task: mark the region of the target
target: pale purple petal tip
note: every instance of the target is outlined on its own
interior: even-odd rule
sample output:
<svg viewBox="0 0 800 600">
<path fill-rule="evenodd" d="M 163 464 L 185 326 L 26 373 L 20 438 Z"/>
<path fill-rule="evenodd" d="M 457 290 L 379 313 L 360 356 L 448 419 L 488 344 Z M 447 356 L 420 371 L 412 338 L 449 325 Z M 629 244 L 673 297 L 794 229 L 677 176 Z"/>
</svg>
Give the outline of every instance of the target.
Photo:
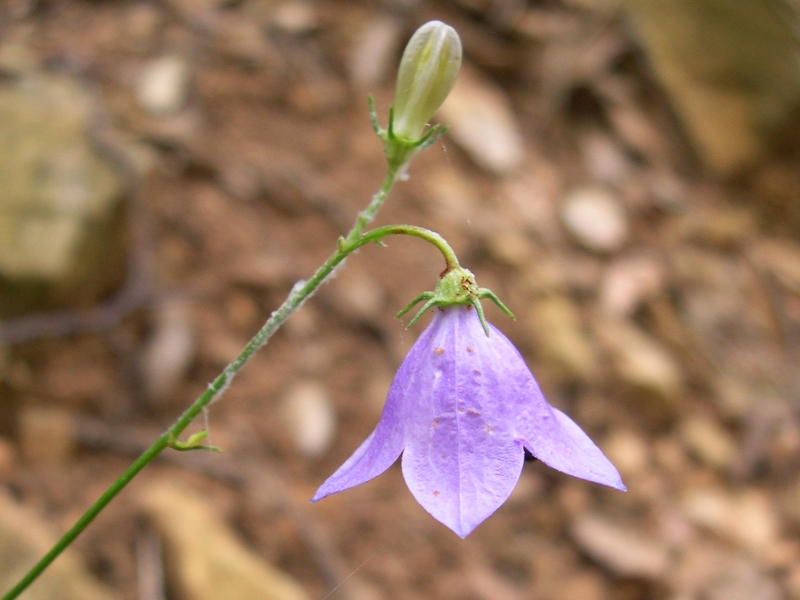
<svg viewBox="0 0 800 600">
<path fill-rule="evenodd" d="M 413 394 L 409 395 L 409 391 L 421 394 L 417 387 L 425 389 L 424 370 L 420 369 L 420 348 L 430 336 L 430 327 L 418 339 L 401 365 L 390 387 L 380 420 L 375 430 L 334 474 L 323 483 L 314 496 L 311 501 L 315 502 L 329 495 L 361 484 L 379 475 L 389 468 L 399 457 L 403 450 L 406 442 L 406 430 L 415 419 L 413 398 Z"/>
<path fill-rule="evenodd" d="M 435 518 L 463 538 L 501 506 L 509 496 L 520 476 L 524 455 L 520 444 L 511 442 L 503 446 L 477 447 L 475 453 L 456 453 L 451 447 L 446 449 L 438 445 L 425 446 L 411 445 L 404 452 L 402 461 L 403 473 L 409 489 L 421 506 Z"/>
<path fill-rule="evenodd" d="M 616 468 L 580 427 L 564 413 L 554 407 L 550 407 L 553 417 L 544 419 L 534 426 L 534 431 L 524 442 L 527 449 L 536 457 L 550 467 L 567 474 L 624 491 L 627 490 Z"/>
<path fill-rule="evenodd" d="M 378 428 L 371 434 L 340 468 L 323 483 L 312 498 L 310 502 L 315 502 L 331 494 L 351 488 L 370 480 L 387 470 L 397 459 L 402 451 L 401 438 L 379 424 Z"/>
</svg>

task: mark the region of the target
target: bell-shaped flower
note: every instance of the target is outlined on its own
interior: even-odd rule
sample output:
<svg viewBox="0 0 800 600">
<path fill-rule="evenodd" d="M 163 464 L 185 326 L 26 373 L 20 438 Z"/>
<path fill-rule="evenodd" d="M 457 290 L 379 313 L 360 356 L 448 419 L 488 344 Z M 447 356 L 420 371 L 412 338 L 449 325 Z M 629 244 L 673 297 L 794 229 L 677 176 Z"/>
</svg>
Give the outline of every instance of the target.
<svg viewBox="0 0 800 600">
<path fill-rule="evenodd" d="M 563 473 L 622 490 L 626 489 L 617 470 L 574 421 L 547 402 L 519 352 L 499 330 L 483 321 L 475 303 L 440 307 L 401 365 L 391 385 L 380 421 L 374 431 L 342 466 L 319 488 L 312 502 L 365 482 L 387 470 L 402 453 L 402 473 L 412 494 L 430 514 L 463 538 L 504 503 L 520 476 L 526 450 L 547 465 Z"/>
</svg>

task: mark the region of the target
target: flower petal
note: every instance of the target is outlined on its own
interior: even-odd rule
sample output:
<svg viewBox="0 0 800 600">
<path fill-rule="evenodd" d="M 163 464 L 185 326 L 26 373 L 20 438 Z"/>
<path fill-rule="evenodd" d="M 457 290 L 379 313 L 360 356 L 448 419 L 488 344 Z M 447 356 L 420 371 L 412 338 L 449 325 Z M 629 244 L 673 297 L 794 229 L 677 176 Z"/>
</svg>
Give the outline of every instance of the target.
<svg viewBox="0 0 800 600">
<path fill-rule="evenodd" d="M 420 368 L 426 372 L 407 393 L 415 402 L 415 418 L 408 430 L 402 465 L 408 487 L 419 503 L 434 517 L 464 538 L 506 500 L 520 476 L 524 455 L 523 449 L 512 428 L 514 407 L 509 405 L 508 397 L 502 393 L 503 371 L 491 362 L 491 338 L 487 337 L 474 310 L 462 306 L 447 308 L 437 313 L 429 328 L 432 332 L 420 354 L 428 360 L 420 360 Z"/>
<path fill-rule="evenodd" d="M 512 343 L 498 330 L 490 324 L 492 345 L 497 369 L 501 368 L 504 374 L 502 394 L 517 399 L 509 401 L 515 412 L 509 417 L 513 422 L 518 437 L 532 454 L 548 466 L 567 474 L 622 490 L 626 489 L 617 470 L 602 452 L 571 418 L 548 403 L 522 357 Z"/>
<path fill-rule="evenodd" d="M 399 368 L 391 384 L 380 420 L 376 428 L 372 433 L 332 476 L 327 479 L 317 491 L 311 501 L 314 502 L 334 493 L 345 490 L 365 482 L 379 475 L 389 468 L 399 457 L 405 445 L 405 439 L 407 424 L 416 418 L 417 407 L 415 403 L 420 397 L 419 389 L 425 389 L 425 382 L 420 380 L 426 374 L 427 356 L 421 352 L 431 335 L 429 326 L 418 339 Z"/>
<path fill-rule="evenodd" d="M 428 444 L 413 444 L 405 450 L 402 460 L 403 474 L 409 489 L 422 507 L 434 517 L 463 538 L 473 531 L 478 525 L 499 508 L 508 497 L 520 476 L 524 454 L 520 443 L 509 442 L 475 447 L 472 452 L 463 452 L 462 445 L 452 446 L 452 435 L 457 429 L 453 420 L 450 424 L 440 422 L 439 431 L 444 433 L 432 436 Z"/>
<path fill-rule="evenodd" d="M 331 494 L 354 487 L 379 475 L 389 468 L 397 459 L 402 451 L 402 439 L 398 433 L 380 424 L 341 467 L 322 484 L 310 501 L 315 502 Z"/>
<path fill-rule="evenodd" d="M 534 433 L 524 441 L 525 447 L 535 456 L 550 467 L 567 474 L 624 491 L 626 489 L 616 468 L 580 427 L 564 413 L 553 407 L 549 407 L 552 415 L 540 418 L 534 428 Z"/>
</svg>

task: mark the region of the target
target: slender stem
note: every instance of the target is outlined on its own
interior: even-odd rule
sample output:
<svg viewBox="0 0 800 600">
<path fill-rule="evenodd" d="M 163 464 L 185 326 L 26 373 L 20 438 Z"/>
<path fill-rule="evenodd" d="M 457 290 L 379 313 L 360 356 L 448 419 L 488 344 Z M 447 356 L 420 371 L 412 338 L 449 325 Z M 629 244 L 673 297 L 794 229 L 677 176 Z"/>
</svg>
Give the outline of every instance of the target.
<svg viewBox="0 0 800 600">
<path fill-rule="evenodd" d="M 169 433 L 164 433 L 146 450 L 136 460 L 91 506 L 59 540 L 13 588 L 3 596 L 3 600 L 9 600 L 17 598 L 53 561 L 94 519 L 105 507 L 134 477 L 140 471 L 168 445 Z"/>
<path fill-rule="evenodd" d="M 163 434 L 115 481 L 108 488 L 58 541 L 50 551 L 4 596 L 2 600 L 12 600 L 18 597 L 91 522 L 105 507 L 139 472 L 186 429 L 193 419 L 219 395 L 223 392 L 238 372 L 258 349 L 265 345 L 270 337 L 285 321 L 319 286 L 348 255 L 369 242 L 378 242 L 388 235 L 411 235 L 430 242 L 441 251 L 445 259 L 447 272 L 460 265 L 452 249 L 440 235 L 424 228 L 408 225 L 387 225 L 362 233 L 364 227 L 371 220 L 385 198 L 394 179 L 388 177 L 380 191 L 373 199 L 368 208 L 360 214 L 354 227 L 346 238 L 340 238 L 338 248 L 324 264 L 305 282 L 298 282 L 282 305 L 276 310 L 243 350 L 223 371 L 167 431 Z"/>
<path fill-rule="evenodd" d="M 387 225 L 373 229 L 363 234 L 356 242 L 359 247 L 370 241 L 379 241 L 384 237 L 391 235 L 408 235 L 420 238 L 432 244 L 443 254 L 446 263 L 445 274 L 455 268 L 460 266 L 458 259 L 454 251 L 442 236 L 435 232 L 421 227 L 402 224 L 404 225 Z"/>
<path fill-rule="evenodd" d="M 388 170 L 380 189 L 375 194 L 366 208 L 358 214 L 355 224 L 348 234 L 345 239 L 348 243 L 360 237 L 364 229 L 374 218 L 377 212 L 383 204 L 397 177 L 399 167 L 389 163 Z"/>
</svg>

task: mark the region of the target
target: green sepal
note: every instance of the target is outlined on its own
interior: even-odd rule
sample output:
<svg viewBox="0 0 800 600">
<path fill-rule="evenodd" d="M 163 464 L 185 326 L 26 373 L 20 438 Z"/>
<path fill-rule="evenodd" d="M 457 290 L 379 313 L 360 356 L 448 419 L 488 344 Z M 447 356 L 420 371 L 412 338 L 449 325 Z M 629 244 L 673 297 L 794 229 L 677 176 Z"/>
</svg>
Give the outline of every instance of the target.
<svg viewBox="0 0 800 600">
<path fill-rule="evenodd" d="M 507 307 L 496 295 L 494 292 L 487 288 L 480 288 L 478 294 L 478 298 L 482 299 L 487 298 L 494 302 L 504 313 L 512 319 L 516 320 L 515 315 Z"/>
<path fill-rule="evenodd" d="M 395 111 L 393 104 L 389 109 L 387 129 L 381 128 L 376 110 L 373 97 L 370 93 L 368 99 L 371 123 L 374 131 L 382 140 L 384 144 L 384 152 L 388 162 L 394 169 L 400 169 L 416 152 L 428 148 L 434 143 L 447 131 L 447 127 L 438 124 L 431 127 L 418 139 L 409 139 L 396 134 L 394 127 Z"/>
<path fill-rule="evenodd" d="M 405 307 L 398 312 L 395 316 L 395 318 L 400 318 L 410 311 L 413 307 L 423 300 L 429 300 L 435 297 L 435 293 L 431 291 L 427 291 L 422 293 L 415 298 Z"/>
<path fill-rule="evenodd" d="M 421 139 L 416 142 L 416 144 L 420 150 L 426 149 L 438 140 L 448 129 L 448 127 L 440 124 L 437 124 L 430 128 Z"/>
</svg>

